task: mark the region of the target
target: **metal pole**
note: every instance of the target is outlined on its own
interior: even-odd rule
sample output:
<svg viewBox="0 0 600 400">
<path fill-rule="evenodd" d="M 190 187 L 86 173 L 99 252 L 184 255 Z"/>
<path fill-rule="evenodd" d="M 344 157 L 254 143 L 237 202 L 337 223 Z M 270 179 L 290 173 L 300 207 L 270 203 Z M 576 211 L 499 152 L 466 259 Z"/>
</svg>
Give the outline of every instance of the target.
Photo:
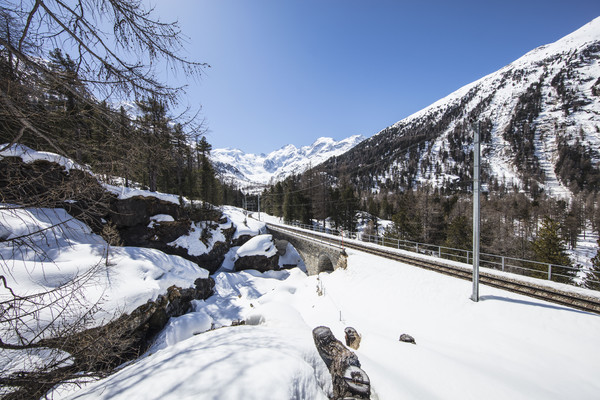
<svg viewBox="0 0 600 400">
<path fill-rule="evenodd" d="M 474 302 L 479 302 L 479 255 L 480 233 L 480 142 L 479 121 L 475 124 L 474 135 L 474 163 L 473 186 L 473 292 L 471 298 Z"/>
</svg>

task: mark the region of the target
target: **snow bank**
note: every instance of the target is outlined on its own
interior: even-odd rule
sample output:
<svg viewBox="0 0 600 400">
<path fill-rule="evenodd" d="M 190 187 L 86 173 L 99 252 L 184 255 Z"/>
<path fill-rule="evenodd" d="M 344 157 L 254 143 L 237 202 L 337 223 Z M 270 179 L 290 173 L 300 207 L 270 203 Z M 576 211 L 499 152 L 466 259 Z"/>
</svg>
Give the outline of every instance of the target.
<svg viewBox="0 0 600 400">
<path fill-rule="evenodd" d="M 237 250 L 236 255 L 238 258 L 252 256 L 262 255 L 268 257 L 272 257 L 277 254 L 277 250 L 274 245 L 272 235 L 268 234 L 264 234 L 253 237 L 249 240 Z"/>
<path fill-rule="evenodd" d="M 144 190 L 135 188 L 130 188 L 123 186 L 116 186 L 105 183 L 102 183 L 103 187 L 108 191 L 116 195 L 120 199 L 126 199 L 137 196 L 148 197 L 154 197 L 160 200 L 176 204 L 180 204 L 182 199 L 184 203 L 189 203 L 189 200 L 173 194 L 169 194 L 158 192 L 152 192 L 148 190 Z"/>
<path fill-rule="evenodd" d="M 67 172 L 73 169 L 85 170 L 89 172 L 90 169 L 84 168 L 76 163 L 72 160 L 54 153 L 48 152 L 36 151 L 22 144 L 14 144 L 0 153 L 0 157 L 20 157 L 24 163 L 31 163 L 35 161 L 42 160 L 56 163 L 64 167 Z M 0 148 L 7 147 L 8 143 L 0 144 Z"/>
<path fill-rule="evenodd" d="M 254 236 L 261 234 L 266 233 L 265 223 L 249 217 L 247 211 L 233 206 L 223 206 L 221 209 L 223 213 L 227 215 L 230 220 L 236 225 L 237 229 L 233 239 L 236 239 L 243 235 Z"/>
<path fill-rule="evenodd" d="M 243 399 L 247 400 L 314 399 L 328 399 L 316 380 L 312 362 L 316 362 L 318 355 L 312 354 L 312 358 L 307 359 L 305 352 L 310 352 L 312 339 L 300 336 L 294 330 L 283 328 L 276 330 L 265 327 L 240 326 L 233 328 L 215 330 L 174 345 L 123 369 L 119 373 L 87 387 L 83 393 L 73 395 L 68 399 L 122 399 L 143 398 L 147 400 L 158 399 Z"/>
<path fill-rule="evenodd" d="M 14 249 L 9 241 L 0 243 L 0 252 L 2 271 L 10 286 L 20 295 L 38 293 L 65 286 L 65 291 L 74 279 L 85 279 L 81 288 L 81 311 L 98 303 L 101 309 L 95 316 L 96 324 L 112 317 L 117 311 L 128 313 L 150 299 L 154 299 L 172 285 L 191 287 L 195 279 L 208 277 L 208 271 L 180 257 L 168 255 L 157 250 L 133 247 L 109 247 L 101 237 L 92 233 L 88 226 L 73 218 L 64 209 L 11 209 L 6 206 L 0 207 L 0 234 L 5 240 L 31 234 L 28 241 L 36 247 L 20 246 Z M 54 310 L 48 307 L 33 323 L 41 327 L 45 320 L 49 321 Z M 0 293 L 0 300 L 11 298 L 4 288 Z M 106 260 L 107 250 L 109 258 L 108 266 Z M 69 318 L 78 318 L 77 314 Z"/>
</svg>

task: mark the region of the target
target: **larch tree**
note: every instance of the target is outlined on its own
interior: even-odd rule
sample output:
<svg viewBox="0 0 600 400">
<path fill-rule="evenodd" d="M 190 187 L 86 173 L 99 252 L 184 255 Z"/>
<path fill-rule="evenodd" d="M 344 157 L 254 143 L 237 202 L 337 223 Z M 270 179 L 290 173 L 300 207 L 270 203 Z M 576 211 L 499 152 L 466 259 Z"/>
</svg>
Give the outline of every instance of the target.
<svg viewBox="0 0 600 400">
<path fill-rule="evenodd" d="M 47 150 L 85 162 L 86 140 L 109 143 L 111 149 L 120 149 L 130 160 L 139 157 L 137 150 L 106 137 L 108 132 L 130 131 L 131 118 L 123 112 L 114 112 L 106 105 L 154 99 L 161 104 L 176 105 L 184 89 L 163 83 L 156 68 L 164 65 L 190 76 L 198 76 L 207 65 L 181 57 L 182 37 L 177 23 L 163 23 L 139 0 L 3 0 L 0 4 L 0 152 L 20 142 L 39 150 Z M 0 365 L 0 384 L 4 398 L 39 398 L 58 383 L 84 377 L 98 377 L 109 373 L 114 361 L 106 362 L 119 346 L 108 336 L 89 338 L 89 345 L 80 347 L 84 353 L 71 355 L 58 351 L 42 359 L 36 359 L 36 352 L 50 342 L 39 342 L 43 338 L 63 343 L 87 329 L 93 314 L 101 305 L 87 303 L 82 287 L 93 281 L 95 273 L 102 273 L 105 264 L 102 259 L 94 266 L 82 266 L 82 272 L 55 290 L 23 294 L 10 282 L 12 263 L 0 257 L 0 351 L 31 355 L 32 368 L 16 372 Z M 97 220 L 107 205 L 106 192 L 86 171 L 73 169 L 67 174 L 45 163 L 34 163 L 25 168 L 17 157 L 0 157 L 0 213 L 25 221 L 26 208 L 52 208 L 60 204 L 76 214 L 79 219 Z M 66 229 L 68 220 L 46 230 L 35 230 L 23 235 L 2 234 L 0 244 L 18 254 L 24 248 L 43 254 L 38 241 L 53 242 L 52 229 Z M 76 323 L 64 325 L 58 318 L 43 328 L 36 326 L 35 315 L 51 306 L 55 316 L 80 313 Z M 116 170 L 124 171 L 127 178 L 136 174 L 124 164 Z M 72 360 L 79 356 L 89 361 L 85 367 Z M 69 141 L 62 140 L 61 131 L 68 133 Z M 8 226 L 0 226 L 0 231 L 9 231 Z M 151 177 L 152 187 L 156 186 L 155 177 Z M 147 166 L 151 174 L 155 166 Z"/>
</svg>

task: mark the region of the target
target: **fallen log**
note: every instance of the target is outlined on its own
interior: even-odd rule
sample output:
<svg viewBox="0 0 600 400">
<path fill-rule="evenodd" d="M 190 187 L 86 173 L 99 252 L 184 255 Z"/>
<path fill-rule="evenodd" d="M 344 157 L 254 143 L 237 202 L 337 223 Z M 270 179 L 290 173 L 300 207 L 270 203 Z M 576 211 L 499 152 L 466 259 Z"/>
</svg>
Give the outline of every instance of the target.
<svg viewBox="0 0 600 400">
<path fill-rule="evenodd" d="M 369 399 L 371 391 L 369 377 L 360 367 L 360 363 L 356 354 L 344 346 L 343 343 L 336 339 L 329 327 L 320 326 L 313 329 L 313 338 L 318 351 L 329 370 L 332 378 L 333 388 L 333 400 L 349 398 L 358 399 Z"/>
</svg>

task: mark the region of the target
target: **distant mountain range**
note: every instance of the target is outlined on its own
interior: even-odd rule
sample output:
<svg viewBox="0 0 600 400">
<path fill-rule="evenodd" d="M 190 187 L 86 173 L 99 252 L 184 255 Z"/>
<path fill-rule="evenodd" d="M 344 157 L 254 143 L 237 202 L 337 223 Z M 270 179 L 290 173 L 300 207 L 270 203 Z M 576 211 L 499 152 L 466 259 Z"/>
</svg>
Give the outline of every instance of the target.
<svg viewBox="0 0 600 400">
<path fill-rule="evenodd" d="M 245 153 L 238 149 L 214 149 L 211 153 L 211 159 L 216 170 L 225 181 L 231 182 L 240 187 L 249 187 L 263 185 L 276 182 L 284 179 L 292 174 L 298 174 L 325 161 L 331 157 L 340 155 L 348 151 L 362 141 L 365 138 L 359 135 L 355 135 L 340 141 L 336 141 L 331 138 L 320 138 L 310 145 L 298 148 L 291 144 L 285 146 L 266 155 L 262 154 L 258 155 Z"/>
<path fill-rule="evenodd" d="M 473 121 L 479 121 L 482 140 L 482 178 L 486 189 L 502 186 L 531 193 L 544 191 L 554 197 L 568 198 L 574 193 L 587 190 L 597 192 L 600 187 L 600 17 L 554 43 L 537 48 L 507 66 L 464 87 L 424 109 L 386 128 L 335 159 L 324 163 L 319 167 L 334 177 L 340 176 L 340 171 L 348 173 L 357 187 L 363 190 L 382 189 L 400 191 L 426 184 L 449 190 L 470 190 L 472 177 Z"/>
<path fill-rule="evenodd" d="M 248 154 L 236 149 L 216 149 L 211 153 L 217 172 L 241 186 L 274 182 L 314 167 L 329 174 L 334 180 L 344 172 L 360 190 L 404 191 L 420 185 L 428 185 L 445 190 L 470 190 L 472 181 L 473 141 L 474 121 L 478 122 L 482 143 L 482 180 L 484 189 L 491 190 L 501 187 L 532 193 L 543 191 L 556 198 L 569 199 L 573 193 L 584 191 L 598 192 L 600 185 L 600 18 L 596 18 L 578 30 L 553 43 L 537 48 L 510 64 L 460 89 L 420 111 L 384 129 L 366 140 L 360 135 L 337 142 L 329 138 L 321 138 L 311 145 L 299 149 L 290 144 L 267 155 Z"/>
</svg>

